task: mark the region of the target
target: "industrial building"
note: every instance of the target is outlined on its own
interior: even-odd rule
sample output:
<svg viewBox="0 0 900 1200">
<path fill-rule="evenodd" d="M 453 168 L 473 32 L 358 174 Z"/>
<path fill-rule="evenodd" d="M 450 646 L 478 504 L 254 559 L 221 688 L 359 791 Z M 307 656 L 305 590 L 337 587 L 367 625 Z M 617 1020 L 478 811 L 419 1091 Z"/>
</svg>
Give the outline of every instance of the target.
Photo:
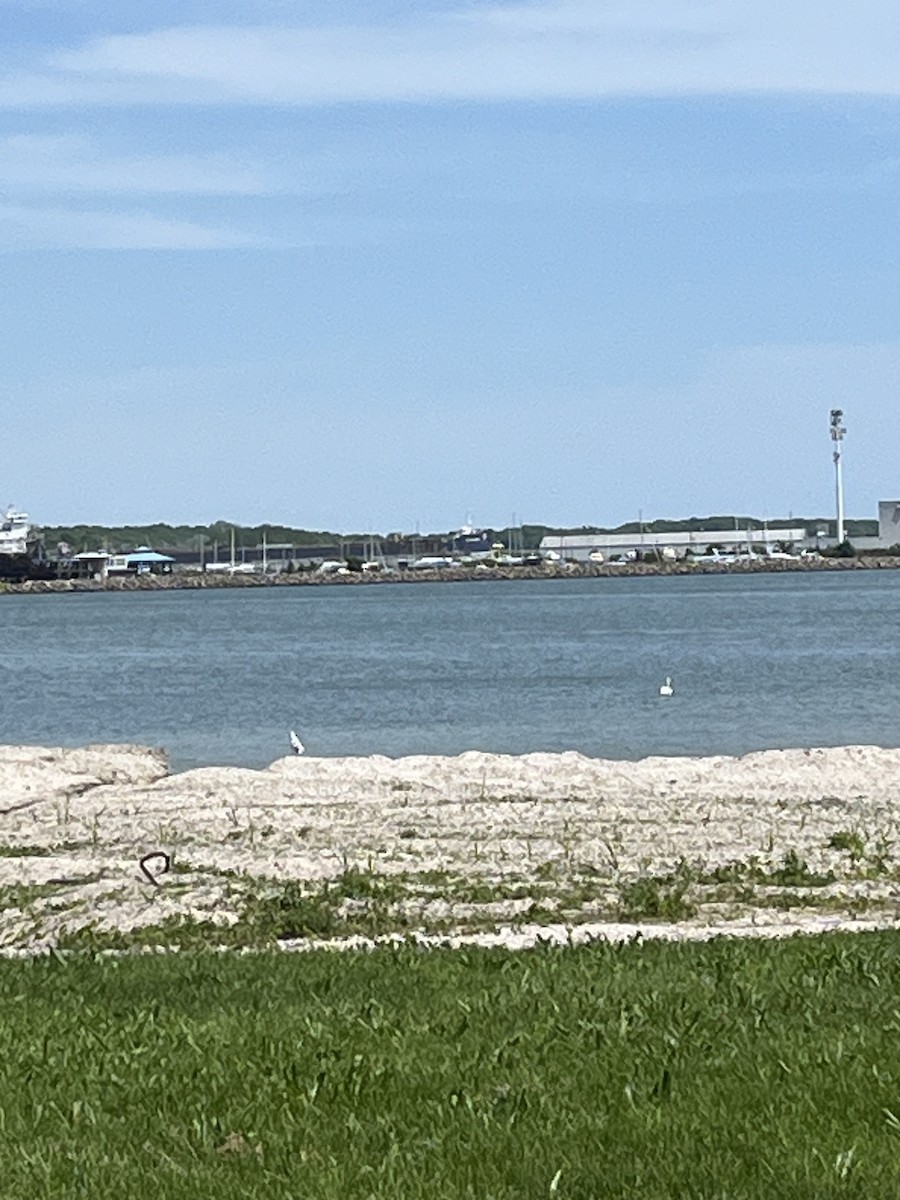
<svg viewBox="0 0 900 1200">
<path fill-rule="evenodd" d="M 701 557 L 713 546 L 723 554 L 748 553 L 748 547 L 774 551 L 781 544 L 789 544 L 798 549 L 807 544 L 807 530 L 802 527 L 782 529 L 678 531 L 662 533 L 591 533 L 572 535 L 548 535 L 541 540 L 540 549 L 542 554 L 553 553 L 564 559 L 586 562 L 601 557 L 605 560 L 640 556 L 652 550 L 664 558 Z"/>
<path fill-rule="evenodd" d="M 887 548 L 900 544 L 900 501 L 888 500 L 879 501 L 878 508 L 879 543 L 881 548 Z"/>
</svg>

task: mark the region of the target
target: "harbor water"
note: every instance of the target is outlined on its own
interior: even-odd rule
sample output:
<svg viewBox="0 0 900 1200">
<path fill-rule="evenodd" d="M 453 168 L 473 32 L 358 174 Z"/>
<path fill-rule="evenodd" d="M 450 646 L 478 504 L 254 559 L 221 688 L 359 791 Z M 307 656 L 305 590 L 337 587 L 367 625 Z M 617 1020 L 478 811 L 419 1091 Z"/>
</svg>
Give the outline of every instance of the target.
<svg viewBox="0 0 900 1200">
<path fill-rule="evenodd" d="M 268 588 L 0 597 L 0 741 L 54 745 L 133 742 L 165 747 L 175 771 L 210 763 L 262 766 L 289 752 L 288 731 L 296 728 L 311 755 L 452 754 L 471 749 L 511 753 L 569 750 L 623 760 L 655 755 L 734 754 L 764 748 L 861 743 L 900 747 L 900 571 L 808 573 Z M 674 681 L 674 696 L 660 698 L 659 687 L 667 675 Z"/>
</svg>

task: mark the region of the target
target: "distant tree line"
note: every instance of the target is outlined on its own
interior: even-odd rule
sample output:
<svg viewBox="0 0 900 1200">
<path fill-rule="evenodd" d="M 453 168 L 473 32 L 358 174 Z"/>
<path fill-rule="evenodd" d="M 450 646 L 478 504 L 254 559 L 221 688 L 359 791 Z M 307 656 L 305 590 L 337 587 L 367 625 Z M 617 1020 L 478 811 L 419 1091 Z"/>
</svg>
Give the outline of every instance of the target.
<svg viewBox="0 0 900 1200">
<path fill-rule="evenodd" d="M 43 535 L 46 545 L 51 548 L 59 542 L 68 543 L 74 551 L 103 548 L 126 551 L 141 545 L 148 545 L 159 551 L 199 549 L 201 537 L 208 548 L 217 542 L 221 548 L 229 545 L 233 529 L 237 547 L 261 545 L 264 534 L 268 544 L 319 545 L 333 544 L 340 536 L 329 532 L 298 529 L 277 525 L 240 526 L 222 520 L 208 525 L 171 525 L 164 523 L 136 526 L 103 526 L 99 525 L 43 526 Z"/>
<path fill-rule="evenodd" d="M 221 548 L 229 545 L 233 529 L 237 546 L 259 546 L 264 536 L 269 544 L 283 543 L 300 546 L 333 545 L 341 541 L 362 541 L 371 534 L 311 530 L 271 524 L 244 526 L 221 520 L 208 525 L 171 525 L 164 523 L 145 525 L 105 526 L 99 525 L 45 526 L 43 532 L 46 545 L 51 548 L 58 542 L 68 543 L 74 551 L 101 548 L 126 551 L 140 545 L 148 545 L 160 551 L 199 549 L 201 537 L 207 547 L 217 543 Z M 540 524 L 525 524 L 520 527 L 485 530 L 489 536 L 507 545 L 513 542 L 524 547 L 537 547 L 544 536 L 562 536 L 592 534 L 638 534 L 641 530 L 648 534 L 663 534 L 680 531 L 701 532 L 717 530 L 760 530 L 766 525 L 771 530 L 803 526 L 811 536 L 821 529 L 834 536 L 835 522 L 825 518 L 813 519 L 801 517 L 763 521 L 756 517 L 724 515 L 680 520 L 631 521 L 616 527 L 585 525 L 577 527 L 556 527 Z M 845 522 L 847 538 L 874 536 L 878 533 L 877 520 L 851 520 Z"/>
</svg>

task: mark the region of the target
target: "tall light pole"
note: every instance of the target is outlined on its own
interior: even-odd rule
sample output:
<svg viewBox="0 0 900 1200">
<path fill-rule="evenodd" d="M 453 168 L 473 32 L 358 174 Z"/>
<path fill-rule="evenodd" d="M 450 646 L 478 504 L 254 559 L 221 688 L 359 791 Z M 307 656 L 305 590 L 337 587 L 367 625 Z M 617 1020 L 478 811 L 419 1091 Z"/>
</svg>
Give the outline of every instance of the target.
<svg viewBox="0 0 900 1200">
<path fill-rule="evenodd" d="M 836 535 L 838 545 L 842 544 L 845 540 L 844 527 L 844 503 L 842 469 L 842 443 L 846 430 L 842 425 L 843 411 L 839 409 L 833 409 L 830 413 L 830 434 L 834 444 L 833 457 L 835 468 L 836 512 Z"/>
</svg>

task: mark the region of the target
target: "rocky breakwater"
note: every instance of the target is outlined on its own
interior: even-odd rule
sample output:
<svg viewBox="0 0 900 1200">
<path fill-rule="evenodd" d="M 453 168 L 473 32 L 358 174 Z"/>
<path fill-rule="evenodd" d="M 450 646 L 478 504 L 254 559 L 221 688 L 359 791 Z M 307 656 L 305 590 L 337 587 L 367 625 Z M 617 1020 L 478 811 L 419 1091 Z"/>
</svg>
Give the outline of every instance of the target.
<svg viewBox="0 0 900 1200">
<path fill-rule="evenodd" d="M 127 745 L 78 749 L 0 748 L 0 943 L 9 954 L 51 946 L 113 948 L 149 945 L 298 945 L 400 936 L 524 945 L 540 938 L 751 935 L 848 926 L 858 928 L 900 924 L 900 833 L 895 798 L 900 780 L 900 751 L 866 747 L 772 751 L 735 758 L 651 758 L 636 763 L 590 759 L 575 753 L 503 756 L 471 752 L 455 757 L 281 759 L 265 770 L 210 767 L 170 776 L 161 752 Z"/>
<path fill-rule="evenodd" d="M 111 578 L 105 581 L 73 579 L 53 580 L 30 580 L 19 583 L 0 581 L 0 594 L 33 594 L 178 590 L 200 590 L 233 588 L 310 587 L 353 587 L 394 584 L 480 582 L 503 580 L 639 577 L 654 576 L 840 572 L 900 568 L 900 556 L 868 556 L 840 559 L 755 560 L 731 563 L 685 561 L 654 563 L 546 563 L 539 566 L 489 566 L 379 572 L 352 572 L 345 575 L 306 572 L 267 574 L 211 574 L 187 571 L 166 575 L 148 575 Z"/>
</svg>

